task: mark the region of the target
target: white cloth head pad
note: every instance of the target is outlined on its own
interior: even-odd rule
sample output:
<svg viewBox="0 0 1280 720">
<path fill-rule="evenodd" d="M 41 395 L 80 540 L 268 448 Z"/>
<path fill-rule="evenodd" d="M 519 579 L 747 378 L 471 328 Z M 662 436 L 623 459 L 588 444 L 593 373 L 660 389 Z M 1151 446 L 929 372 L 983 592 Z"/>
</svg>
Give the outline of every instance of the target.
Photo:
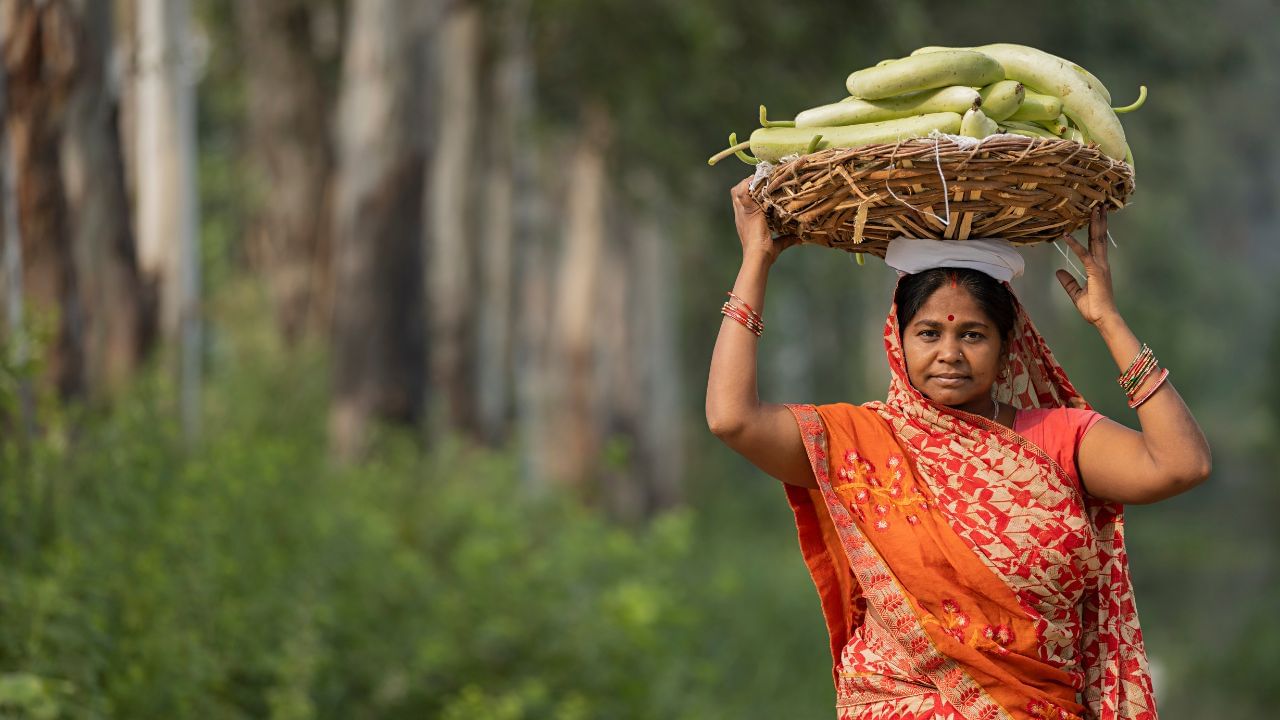
<svg viewBox="0 0 1280 720">
<path fill-rule="evenodd" d="M 1006 282 L 1021 275 L 1025 268 L 1024 260 L 1013 245 L 1005 240 L 996 238 L 958 241 L 943 241 L 934 239 L 898 238 L 889 242 L 885 258 L 886 264 L 905 274 L 912 274 L 939 267 L 960 267 L 974 269 L 985 273 L 998 280 Z"/>
</svg>

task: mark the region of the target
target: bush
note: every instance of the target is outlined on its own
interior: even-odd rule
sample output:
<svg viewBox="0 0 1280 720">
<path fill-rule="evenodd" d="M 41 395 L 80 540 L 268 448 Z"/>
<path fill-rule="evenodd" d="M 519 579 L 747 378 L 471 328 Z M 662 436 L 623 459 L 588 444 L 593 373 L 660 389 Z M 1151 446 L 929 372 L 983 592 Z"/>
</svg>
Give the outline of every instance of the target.
<svg viewBox="0 0 1280 720">
<path fill-rule="evenodd" d="M 713 524 L 689 510 L 667 513 L 640 530 L 623 530 L 563 497 L 523 493 L 513 453 L 478 450 L 452 439 L 424 455 L 410 437 L 387 432 L 371 462 L 339 471 L 325 461 L 323 368 L 314 365 L 224 375 L 207 392 L 205 429 L 200 445 L 188 451 L 170 422 L 169 391 L 157 383 L 143 384 L 107 416 L 86 421 L 76 440 L 63 444 L 48 437 L 23 453 L 6 446 L 0 486 L 4 574 L 0 575 L 0 716 L 90 718 L 644 718 L 775 717 L 799 692 L 812 694 L 811 706 L 829 712 L 830 691 L 816 598 L 804 574 L 780 492 L 768 487 L 777 531 L 754 533 L 751 504 L 721 503 L 731 525 Z M 753 581 L 774 582 L 787 579 L 776 597 L 743 595 Z M 808 668 L 783 652 L 803 648 Z"/>
</svg>

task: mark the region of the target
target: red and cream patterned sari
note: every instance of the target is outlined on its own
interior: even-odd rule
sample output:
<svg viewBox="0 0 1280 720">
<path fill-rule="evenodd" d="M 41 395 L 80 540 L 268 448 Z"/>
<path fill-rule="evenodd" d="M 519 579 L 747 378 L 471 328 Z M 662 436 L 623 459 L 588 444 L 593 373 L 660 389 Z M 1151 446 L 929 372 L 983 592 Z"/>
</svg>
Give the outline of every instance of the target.
<svg viewBox="0 0 1280 720">
<path fill-rule="evenodd" d="M 831 641 L 839 719 L 884 720 L 891 718 L 1156 720 L 1156 709 L 1124 552 L 1122 507 L 1083 495 L 1054 460 L 1013 431 L 989 420 L 933 403 L 916 390 L 908 380 L 894 308 L 883 331 L 892 377 L 887 401 L 864 404 L 792 405 L 820 489 L 785 486 L 796 517 L 802 551 L 818 590 Z M 998 387 L 1000 398 L 1020 408 L 1086 406 L 1016 300 L 1018 317 L 1009 368 Z"/>
</svg>

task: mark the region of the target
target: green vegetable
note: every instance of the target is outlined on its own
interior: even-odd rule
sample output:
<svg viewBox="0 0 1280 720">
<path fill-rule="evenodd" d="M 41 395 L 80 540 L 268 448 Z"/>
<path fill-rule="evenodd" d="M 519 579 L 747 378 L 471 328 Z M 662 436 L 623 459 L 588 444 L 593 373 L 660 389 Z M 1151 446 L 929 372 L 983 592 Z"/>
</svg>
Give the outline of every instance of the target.
<svg viewBox="0 0 1280 720">
<path fill-rule="evenodd" d="M 1075 121 L 1078 128 L 1086 131 L 1098 144 L 1103 154 L 1116 159 L 1124 158 L 1126 143 L 1124 131 L 1116 115 L 1107 102 L 1071 64 L 1057 57 L 1026 46 L 1010 44 L 983 45 L 976 49 L 995 58 L 1004 69 L 1006 77 L 1020 81 L 1034 90 L 1061 98 L 1064 112 Z"/>
<path fill-rule="evenodd" d="M 1036 121 L 1035 124 L 1039 125 L 1055 135 L 1060 137 L 1065 134 L 1069 126 L 1068 118 L 1064 115 L 1060 115 L 1056 118 L 1049 121 Z"/>
<path fill-rule="evenodd" d="M 801 154 L 829 148 L 851 148 L 880 143 L 891 143 L 906 139 L 927 136 L 934 130 L 955 135 L 960 129 L 961 117 L 958 113 L 944 112 L 858 125 L 806 128 L 772 127 L 760 128 L 753 132 L 748 142 L 736 143 L 736 134 L 730 136 L 731 146 L 707 160 L 712 165 L 730 155 L 741 153 L 740 158 L 752 164 L 761 160 L 775 162 L 788 155 Z M 749 147 L 754 158 L 742 152 Z"/>
<path fill-rule="evenodd" d="M 887 58 L 870 67 L 851 73 L 845 81 L 850 97 L 803 111 L 792 120 L 769 120 L 765 106 L 759 108 L 759 127 L 747 142 L 738 142 L 736 134 L 730 134 L 730 147 L 709 158 L 711 165 L 732 154 L 749 164 L 816 152 L 826 148 L 847 148 L 929 135 L 934 130 L 982 139 L 1000 131 L 1040 138 L 1063 138 L 1097 147 L 1104 155 L 1134 163 L 1118 115 L 1142 108 L 1147 96 L 1147 86 L 1140 86 L 1138 98 L 1129 105 L 1112 108 L 1110 92 L 1090 71 L 1066 59 L 1023 45 L 999 43 L 968 48 L 923 47 L 902 58 Z"/>
<path fill-rule="evenodd" d="M 1016 134 L 1039 138 L 1054 139 L 1058 139 L 1056 135 L 1036 124 L 1011 120 L 1007 120 L 998 124 L 1000 129 L 1006 132 Z"/>
<path fill-rule="evenodd" d="M 1019 82 L 1012 80 L 1002 80 L 984 87 L 980 92 L 982 112 L 989 118 L 997 121 L 1006 119 L 1014 113 L 1021 104 L 1025 96 L 1025 87 Z"/>
<path fill-rule="evenodd" d="M 1027 48 L 1057 59 L 1069 66 L 1081 75 L 1092 90 L 1102 97 L 1104 101 L 1109 104 L 1111 100 L 1110 92 L 1094 75 L 1081 66 L 1063 58 L 1032 48 Z M 972 47 L 956 47 L 926 46 L 913 51 L 910 55 L 925 54 L 951 50 L 965 50 L 982 51 L 984 46 Z M 1017 45 L 1013 47 L 1029 47 Z"/>
<path fill-rule="evenodd" d="M 942 88 L 926 90 L 878 100 L 865 100 L 853 98 L 803 111 L 795 117 L 795 127 L 838 126 L 881 121 L 937 112 L 962 112 L 983 102 L 977 90 L 967 86 L 951 86 Z"/>
<path fill-rule="evenodd" d="M 1051 120 L 1056 118 L 1063 113 L 1063 105 L 1061 99 L 1054 96 L 1027 90 L 1021 104 L 1008 119 L 1023 121 L 1032 121 Z"/>
<path fill-rule="evenodd" d="M 1083 75 L 1090 85 L 1092 89 L 1100 95 L 1104 101 L 1109 104 L 1112 99 L 1109 91 L 1098 78 L 1080 65 L 1063 60 L 1074 69 Z"/>
<path fill-rule="evenodd" d="M 997 123 L 991 119 L 979 108 L 970 108 L 965 114 L 962 119 L 959 134 L 965 136 L 980 139 L 984 138 L 999 131 Z"/>
<path fill-rule="evenodd" d="M 978 52 L 958 50 L 910 56 L 888 64 L 859 70 L 849 75 L 846 81 L 846 88 L 853 97 L 871 100 L 885 98 L 912 92 L 955 85 L 984 86 L 1005 78 L 1005 71 L 992 57 Z"/>
</svg>

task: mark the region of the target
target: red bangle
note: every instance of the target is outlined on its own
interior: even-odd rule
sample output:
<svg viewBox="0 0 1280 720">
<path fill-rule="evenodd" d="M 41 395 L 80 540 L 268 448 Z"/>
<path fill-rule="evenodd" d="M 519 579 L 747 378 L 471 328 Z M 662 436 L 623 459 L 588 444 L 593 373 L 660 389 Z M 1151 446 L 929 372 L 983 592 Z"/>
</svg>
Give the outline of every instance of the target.
<svg viewBox="0 0 1280 720">
<path fill-rule="evenodd" d="M 758 337 L 762 335 L 763 326 L 755 322 L 744 314 L 741 310 L 726 303 L 721 309 L 722 314 L 735 320 L 744 326 Z"/>
<path fill-rule="evenodd" d="M 1120 385 L 1128 390 L 1136 378 L 1141 374 L 1143 369 L 1154 360 L 1154 354 L 1145 343 L 1130 365 L 1120 376 L 1117 381 Z"/>
<path fill-rule="evenodd" d="M 743 309 L 736 307 L 729 302 L 725 302 L 722 307 L 730 309 L 742 315 L 756 325 L 762 328 L 764 327 L 764 321 L 760 316 L 752 312 L 744 312 Z"/>
<path fill-rule="evenodd" d="M 1135 378 L 1139 377 L 1148 366 L 1154 363 L 1155 357 L 1153 353 L 1149 352 L 1141 358 L 1136 366 L 1126 375 L 1121 378 L 1121 384 L 1132 383 Z"/>
<path fill-rule="evenodd" d="M 1121 384 L 1127 394 L 1132 400 L 1133 394 L 1154 371 L 1158 366 L 1158 362 L 1154 355 L 1149 355 L 1142 363 L 1136 372 Z"/>
<path fill-rule="evenodd" d="M 724 306 L 733 308 L 736 311 L 745 315 L 749 320 L 763 328 L 764 322 L 760 315 L 757 314 L 749 309 L 744 310 L 744 309 L 732 304 L 732 301 L 727 301 Z"/>
<path fill-rule="evenodd" d="M 755 316 L 759 317 L 758 313 L 755 312 L 748 303 L 747 303 L 740 297 L 735 294 L 731 291 L 728 291 L 728 296 L 733 299 L 736 300 L 744 306 L 748 312 Z"/>
<path fill-rule="evenodd" d="M 1151 351 L 1148 345 L 1144 343 L 1139 350 L 1130 364 L 1120 376 L 1121 381 L 1129 377 L 1133 374 L 1140 363 L 1146 355 L 1151 354 Z"/>
<path fill-rule="evenodd" d="M 741 310 L 726 303 L 722 308 L 722 313 L 733 317 L 749 327 L 763 329 L 763 323 L 747 315 Z"/>
<path fill-rule="evenodd" d="M 1169 374 L 1169 370 L 1165 368 L 1151 389 L 1146 392 L 1141 398 L 1130 401 L 1129 406 L 1131 409 L 1135 409 L 1148 400 L 1165 382 Z"/>
<path fill-rule="evenodd" d="M 729 317 L 732 318 L 745 327 L 759 338 L 762 334 L 762 330 L 752 326 L 739 317 L 729 314 L 725 314 Z"/>
</svg>

